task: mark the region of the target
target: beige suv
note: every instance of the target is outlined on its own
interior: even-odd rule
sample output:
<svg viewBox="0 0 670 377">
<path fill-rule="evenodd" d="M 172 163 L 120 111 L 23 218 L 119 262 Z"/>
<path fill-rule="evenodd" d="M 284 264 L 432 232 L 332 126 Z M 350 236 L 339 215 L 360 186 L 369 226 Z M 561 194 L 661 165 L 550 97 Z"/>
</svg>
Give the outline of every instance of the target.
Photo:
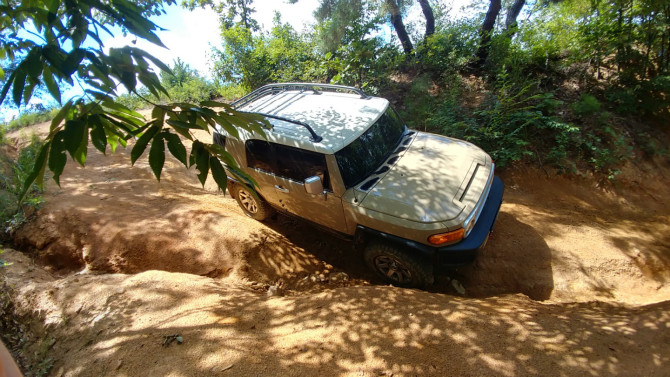
<svg viewBox="0 0 670 377">
<path fill-rule="evenodd" d="M 232 104 L 238 111 L 262 114 L 273 126 L 264 136 L 240 130 L 236 138 L 218 128 L 213 140 L 230 152 L 244 171 L 255 181 L 255 185 L 230 177 L 229 190 L 247 215 L 258 220 L 266 220 L 276 211 L 296 216 L 354 241 L 354 245 L 363 251 L 364 261 L 382 278 L 398 286 L 418 287 L 432 283 L 434 274 L 448 267 L 472 261 L 478 249 L 484 245 L 494 224 L 502 201 L 503 183 L 494 174 L 494 162 L 483 150 L 467 142 L 443 136 L 408 129 L 386 99 L 370 96 L 355 88 L 335 85 L 290 83 L 265 85 Z"/>
</svg>

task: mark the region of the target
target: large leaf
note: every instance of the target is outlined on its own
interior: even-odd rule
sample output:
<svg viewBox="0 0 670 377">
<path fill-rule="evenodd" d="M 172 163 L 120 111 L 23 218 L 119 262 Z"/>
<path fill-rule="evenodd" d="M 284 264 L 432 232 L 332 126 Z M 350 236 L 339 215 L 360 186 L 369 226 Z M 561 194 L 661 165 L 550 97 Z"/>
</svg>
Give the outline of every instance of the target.
<svg viewBox="0 0 670 377">
<path fill-rule="evenodd" d="M 161 129 L 162 125 L 158 124 L 154 124 L 139 138 L 133 147 L 131 151 L 131 163 L 134 164 L 137 160 L 144 152 L 148 144 Z"/>
<path fill-rule="evenodd" d="M 165 159 L 165 146 L 162 134 L 158 134 L 153 140 L 152 145 L 150 149 L 149 156 L 149 164 L 152 170 L 158 181 L 160 181 L 161 172 L 164 165 Z"/>
<path fill-rule="evenodd" d="M 88 141 L 87 129 L 87 125 L 82 119 L 75 119 L 71 120 L 67 120 L 64 129 L 65 133 L 64 134 L 65 148 L 72 158 L 83 164 L 79 159 L 84 140 Z"/>
<path fill-rule="evenodd" d="M 20 106 L 26 79 L 27 77 L 26 72 L 19 66 L 15 71 L 16 75 L 14 75 L 13 92 L 13 99 L 16 106 Z"/>
<path fill-rule="evenodd" d="M 69 53 L 60 67 L 61 71 L 65 76 L 69 77 L 75 72 L 76 72 L 82 61 L 85 56 L 85 51 L 81 49 L 77 48 Z"/>
<path fill-rule="evenodd" d="M 204 186 L 208 174 L 209 168 L 209 159 L 210 155 L 208 151 L 205 149 L 204 144 L 196 140 L 193 143 L 190 159 L 190 163 L 191 165 L 195 164 L 196 168 L 199 172 L 197 176 L 201 184 Z"/>
<path fill-rule="evenodd" d="M 52 141 L 52 147 L 49 155 L 48 166 L 49 170 L 52 172 L 54 181 L 60 186 L 59 178 L 63 171 L 67 161 L 67 157 L 65 153 L 66 149 L 64 139 L 65 131 L 61 130 L 62 131 L 57 132 Z"/>
<path fill-rule="evenodd" d="M 99 116 L 95 115 L 88 118 L 93 127 L 92 127 L 90 132 L 91 140 L 96 149 L 97 149 L 104 154 L 106 154 L 107 139 L 104 127 L 101 120 Z"/>
<path fill-rule="evenodd" d="M 52 72 L 49 66 L 45 66 L 43 73 L 43 80 L 47 88 L 54 99 L 60 104 L 61 102 L 61 95 L 60 90 L 55 80 Z"/>
<path fill-rule="evenodd" d="M 65 119 L 71 108 L 73 103 L 71 98 L 62 108 L 61 108 L 52 121 L 50 126 L 50 130 L 52 131 L 57 127 L 59 126 L 61 122 Z"/>
<path fill-rule="evenodd" d="M 183 164 L 188 167 L 188 163 L 187 159 L 186 150 L 178 135 L 166 132 L 164 137 L 167 141 L 168 148 L 171 154 L 178 160 Z"/>
<path fill-rule="evenodd" d="M 18 71 L 14 70 L 7 80 L 1 92 L 0 93 L 0 104 L 3 102 L 16 76 L 17 72 Z"/>
<path fill-rule="evenodd" d="M 217 184 L 220 189 L 225 192 L 227 184 L 227 177 L 226 172 L 221 164 L 219 160 L 216 156 L 211 156 L 209 162 L 209 163 L 213 179 Z"/>
<path fill-rule="evenodd" d="M 30 188 L 37 179 L 39 174 L 44 172 L 44 168 L 51 144 L 50 142 L 46 142 L 41 148 L 35 160 L 32 170 L 23 183 L 23 188 L 20 194 L 18 200 L 20 204 L 22 202 L 26 194 Z"/>
</svg>

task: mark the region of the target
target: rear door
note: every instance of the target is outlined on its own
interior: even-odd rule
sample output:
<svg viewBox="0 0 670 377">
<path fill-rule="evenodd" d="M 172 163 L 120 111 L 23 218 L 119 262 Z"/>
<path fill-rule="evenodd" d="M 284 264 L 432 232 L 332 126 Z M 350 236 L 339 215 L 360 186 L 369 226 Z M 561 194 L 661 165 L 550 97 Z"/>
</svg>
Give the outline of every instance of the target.
<svg viewBox="0 0 670 377">
<path fill-rule="evenodd" d="M 276 172 L 276 161 L 271 144 L 264 140 L 258 140 L 252 139 L 245 142 L 245 147 L 247 168 L 246 172 L 258 183 L 257 192 L 269 203 L 275 207 L 279 206 L 275 188 L 278 184 Z"/>
<path fill-rule="evenodd" d="M 347 232 L 341 198 L 335 196 L 331 187 L 330 176 L 326 162 L 325 155 L 314 152 L 272 143 L 273 152 L 276 159 L 276 183 L 274 187 L 278 205 L 283 210 L 334 230 L 341 232 Z M 324 193 L 315 195 L 308 194 L 305 189 L 304 180 L 313 176 L 320 176 L 324 187 Z"/>
</svg>

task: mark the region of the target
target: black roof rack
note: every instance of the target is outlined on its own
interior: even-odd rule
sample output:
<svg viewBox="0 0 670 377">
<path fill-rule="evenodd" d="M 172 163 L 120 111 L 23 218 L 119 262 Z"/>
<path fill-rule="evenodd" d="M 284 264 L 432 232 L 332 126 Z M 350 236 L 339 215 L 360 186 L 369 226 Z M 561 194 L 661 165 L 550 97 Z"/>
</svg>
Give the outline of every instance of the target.
<svg viewBox="0 0 670 377">
<path fill-rule="evenodd" d="M 262 113 L 254 113 L 264 117 L 271 118 L 303 126 L 307 129 L 311 136 L 311 140 L 315 142 L 320 142 L 324 139 L 317 134 L 309 124 L 303 122 L 290 119 L 274 115 Z"/>
<path fill-rule="evenodd" d="M 234 108 L 238 108 L 256 100 L 257 99 L 269 94 L 275 94 L 290 90 L 311 91 L 317 94 L 321 91 L 327 91 L 340 92 L 338 91 L 351 92 L 360 95 L 362 99 L 367 99 L 370 97 L 360 89 L 353 87 L 341 85 L 310 83 L 280 83 L 278 84 L 269 84 L 261 87 L 253 91 L 247 95 L 235 101 L 231 104 Z"/>
</svg>

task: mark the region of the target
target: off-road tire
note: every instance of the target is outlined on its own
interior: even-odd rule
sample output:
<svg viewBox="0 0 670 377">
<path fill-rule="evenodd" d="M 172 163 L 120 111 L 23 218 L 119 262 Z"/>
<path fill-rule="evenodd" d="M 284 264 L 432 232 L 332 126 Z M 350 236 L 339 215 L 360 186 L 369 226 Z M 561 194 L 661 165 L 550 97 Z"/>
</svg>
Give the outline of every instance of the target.
<svg viewBox="0 0 670 377">
<path fill-rule="evenodd" d="M 233 194 L 244 213 L 248 216 L 256 220 L 261 221 L 267 220 L 269 218 L 274 214 L 274 209 L 252 189 L 240 184 L 233 184 Z"/>
<path fill-rule="evenodd" d="M 380 242 L 373 242 L 364 249 L 364 259 L 369 268 L 376 272 L 378 276 L 387 282 L 400 287 L 405 287 L 420 288 L 433 283 L 434 279 L 432 271 L 430 267 L 427 263 L 423 263 L 415 257 L 410 255 L 406 252 L 391 244 Z"/>
</svg>

